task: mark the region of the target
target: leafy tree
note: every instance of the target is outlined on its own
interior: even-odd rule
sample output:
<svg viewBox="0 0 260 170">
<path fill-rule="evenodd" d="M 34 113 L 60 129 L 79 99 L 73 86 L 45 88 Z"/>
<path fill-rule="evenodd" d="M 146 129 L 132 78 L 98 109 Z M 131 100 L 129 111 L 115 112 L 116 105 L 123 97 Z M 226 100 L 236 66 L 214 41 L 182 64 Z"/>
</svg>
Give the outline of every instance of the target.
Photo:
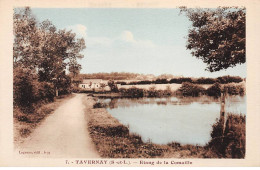
<svg viewBox="0 0 260 170">
<path fill-rule="evenodd" d="M 72 72 L 72 77 L 75 78 L 80 72 L 80 71 L 82 68 L 80 64 L 78 64 L 76 60 L 72 60 L 69 64 L 69 70 L 71 74 Z"/>
<path fill-rule="evenodd" d="M 118 92 L 118 88 L 114 81 L 113 80 L 109 80 L 108 82 L 108 86 L 109 86 L 112 92 Z"/>
<path fill-rule="evenodd" d="M 192 26 L 189 30 L 188 36 L 187 49 L 192 50 L 192 55 L 198 58 L 203 60 L 203 62 L 207 64 L 206 70 L 213 72 L 232 67 L 236 66 L 238 64 L 242 64 L 246 62 L 245 53 L 245 41 L 246 43 L 245 34 L 246 12 L 245 8 L 240 8 L 220 7 L 216 9 L 203 9 L 199 8 L 193 9 L 188 9 L 184 7 L 181 7 L 181 14 L 183 11 L 192 23 Z"/>
<path fill-rule="evenodd" d="M 41 75 L 41 81 L 51 81 L 58 76 L 63 73 L 64 69 L 65 71 L 68 65 L 70 71 L 71 71 L 75 74 L 81 67 L 77 62 L 77 58 L 83 58 L 83 55 L 79 52 L 85 48 L 85 44 L 83 39 L 75 39 L 76 34 L 75 34 L 70 31 L 62 30 L 56 31 L 55 26 L 51 22 L 47 20 L 40 24 L 40 29 L 44 34 L 44 41 L 42 42 L 43 46 L 42 51 L 42 59 L 39 66 L 39 71 Z"/>
<path fill-rule="evenodd" d="M 44 83 L 51 83 L 57 89 L 64 92 L 69 90 L 70 84 L 70 78 L 65 74 L 66 70 L 72 72 L 74 76 L 81 70 L 81 65 L 77 63 L 77 58 L 83 58 L 83 56 L 80 52 L 86 48 L 84 39 L 76 39 L 76 34 L 73 33 L 64 29 L 63 30 L 59 30 L 48 20 L 39 23 L 33 15 L 30 8 L 26 7 L 27 8 L 19 8 L 14 10 L 14 17 L 13 15 L 14 22 L 13 26 L 14 38 L 13 54 L 14 62 L 14 68 L 23 68 L 30 69 L 31 76 L 36 75 L 38 81 Z"/>
<path fill-rule="evenodd" d="M 76 35 L 70 31 L 63 30 L 59 30 L 48 20 L 38 23 L 34 16 L 32 14 L 31 9 L 27 7 L 28 8 L 22 9 L 16 9 L 14 15 L 14 66 L 22 66 L 28 68 L 35 69 L 40 76 L 40 81 L 52 81 L 53 78 L 57 78 L 58 75 L 68 68 L 72 72 L 75 74 L 78 73 L 81 68 L 80 64 L 76 63 L 78 58 L 83 58 L 83 56 L 80 52 L 87 47 L 85 45 L 84 39 L 76 39 Z"/>
<path fill-rule="evenodd" d="M 39 41 L 40 39 L 40 35 L 37 28 L 37 22 L 35 18 L 32 14 L 30 8 L 24 8 L 26 9 L 20 10 L 16 9 L 14 13 L 13 20 L 14 24 L 13 25 L 14 40 L 13 47 L 13 54 L 14 68 L 19 67 L 17 66 L 26 68 L 33 69 L 37 66 L 40 52 Z"/>
</svg>

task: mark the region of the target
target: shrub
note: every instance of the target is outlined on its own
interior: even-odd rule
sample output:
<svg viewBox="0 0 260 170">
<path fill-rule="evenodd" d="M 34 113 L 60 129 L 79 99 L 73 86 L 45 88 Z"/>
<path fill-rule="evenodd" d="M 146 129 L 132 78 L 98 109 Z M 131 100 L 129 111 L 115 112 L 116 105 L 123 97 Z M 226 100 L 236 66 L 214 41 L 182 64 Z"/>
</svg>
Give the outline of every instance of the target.
<svg viewBox="0 0 260 170">
<path fill-rule="evenodd" d="M 71 93 L 72 89 L 71 84 L 71 79 L 67 74 L 66 76 L 65 72 L 61 72 L 57 77 L 54 83 L 58 90 L 60 96 L 61 95 L 67 94 Z"/>
<path fill-rule="evenodd" d="M 245 91 L 245 87 L 242 85 L 235 85 L 234 83 L 232 84 L 228 84 L 224 86 L 224 92 L 225 92 L 231 95 L 244 95 Z"/>
<path fill-rule="evenodd" d="M 133 82 L 129 83 L 129 85 L 133 85 L 142 84 L 151 84 L 155 83 L 155 81 L 143 80 L 144 81 Z"/>
<path fill-rule="evenodd" d="M 193 84 L 188 82 L 184 82 L 178 91 L 180 91 L 183 96 L 198 96 L 205 93 L 205 89 L 202 87 L 198 85 Z"/>
<path fill-rule="evenodd" d="M 180 84 L 185 82 L 189 82 L 192 83 L 193 82 L 191 78 L 188 78 L 183 77 L 179 78 L 174 78 L 169 81 L 171 83 L 175 83 Z"/>
<path fill-rule="evenodd" d="M 33 104 L 38 102 L 41 101 L 53 101 L 55 96 L 55 89 L 53 84 L 48 82 L 39 82 L 38 80 L 38 76 L 29 69 L 23 68 L 16 68 L 14 69 L 13 78 L 13 90 L 14 94 L 13 98 L 14 100 L 14 105 L 17 105 L 23 107 L 32 107 Z"/>
<path fill-rule="evenodd" d="M 110 80 L 108 82 L 108 86 L 109 86 L 112 92 L 118 92 L 119 91 L 117 86 L 114 81 Z"/>
<path fill-rule="evenodd" d="M 37 99 L 38 97 L 37 101 L 41 100 L 45 100 L 49 102 L 49 101 L 53 101 L 55 96 L 55 89 L 53 85 L 53 84 L 46 82 L 38 82 L 37 85 L 38 83 L 37 92 Z"/>
<path fill-rule="evenodd" d="M 23 128 L 19 130 L 20 136 L 25 138 L 29 136 L 31 132 L 31 130 L 27 128 Z"/>
<path fill-rule="evenodd" d="M 197 79 L 195 82 L 195 83 L 200 84 L 213 84 L 217 82 L 217 80 L 212 78 L 202 78 L 204 77 Z"/>
<path fill-rule="evenodd" d="M 121 87 L 120 92 L 123 96 L 132 97 L 144 97 L 144 91 L 143 89 L 139 89 L 135 87 L 131 87 L 133 88 L 126 89 L 122 88 Z"/>
<path fill-rule="evenodd" d="M 218 83 L 216 83 L 214 84 L 207 89 L 206 91 L 207 95 L 212 96 L 216 96 L 217 97 L 221 95 L 221 85 Z"/>
<path fill-rule="evenodd" d="M 221 76 L 223 77 L 218 77 L 217 79 L 219 83 L 223 84 L 232 83 L 238 83 L 243 81 L 243 79 L 241 77 L 237 76 Z"/>
<path fill-rule="evenodd" d="M 230 114 L 227 116 L 226 127 L 223 134 L 223 122 L 220 120 L 216 122 L 213 126 L 213 129 L 211 133 L 212 140 L 208 143 L 207 148 L 212 151 L 220 157 L 229 158 L 244 158 L 245 156 L 245 138 L 246 140 L 245 133 L 245 122 L 246 120 L 245 115 L 238 115 Z"/>
<path fill-rule="evenodd" d="M 122 81 L 118 81 L 117 84 L 123 85 L 127 85 L 127 83 Z"/>
<path fill-rule="evenodd" d="M 14 95 L 13 96 L 14 100 L 14 104 L 17 105 L 25 107 L 31 106 L 34 101 L 36 100 L 37 96 L 36 92 L 37 82 L 37 76 L 32 73 L 30 69 L 22 68 L 15 68 L 13 74 L 13 91 Z"/>
<path fill-rule="evenodd" d="M 150 84 L 155 83 L 153 81 L 146 80 L 138 82 L 138 84 Z"/>
<path fill-rule="evenodd" d="M 155 82 L 155 84 L 165 84 L 170 83 L 166 80 L 168 79 L 156 79 Z"/>
<path fill-rule="evenodd" d="M 147 92 L 147 96 L 150 97 L 158 97 L 159 95 L 159 91 L 156 90 L 155 86 L 152 87 L 151 86 Z"/>
<path fill-rule="evenodd" d="M 93 107 L 94 108 L 103 108 L 107 107 L 107 105 L 103 103 L 98 102 L 94 104 Z"/>
<path fill-rule="evenodd" d="M 105 134 L 105 135 L 114 137 L 117 136 L 125 136 L 129 135 L 129 129 L 126 127 L 122 125 L 112 126 L 103 126 L 98 125 L 91 127 L 93 128 L 92 130 L 96 131 L 96 132 Z"/>
<path fill-rule="evenodd" d="M 164 95 L 168 95 L 168 96 L 172 95 L 172 91 L 170 86 L 168 85 L 164 91 Z"/>
</svg>

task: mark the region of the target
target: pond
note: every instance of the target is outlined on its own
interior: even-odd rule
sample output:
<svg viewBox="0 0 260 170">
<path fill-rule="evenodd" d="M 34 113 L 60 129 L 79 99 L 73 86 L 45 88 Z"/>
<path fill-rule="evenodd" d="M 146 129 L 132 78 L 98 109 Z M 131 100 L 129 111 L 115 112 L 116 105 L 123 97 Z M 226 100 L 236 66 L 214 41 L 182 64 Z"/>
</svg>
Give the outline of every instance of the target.
<svg viewBox="0 0 260 170">
<path fill-rule="evenodd" d="M 210 135 L 212 128 L 212 126 L 220 116 L 220 99 L 207 96 L 203 96 L 199 97 L 185 97 L 179 98 L 175 97 L 163 98 L 140 98 L 136 99 L 130 98 L 106 99 L 98 99 L 102 102 L 108 105 L 107 111 L 116 118 L 123 124 L 129 127 L 130 132 L 140 135 L 145 142 L 150 142 L 158 144 L 166 144 L 172 142 L 177 142 L 183 144 L 189 144 L 205 146 L 211 139 Z M 246 114 L 246 96 L 226 96 L 226 107 L 225 109 L 227 113 L 240 114 Z"/>
</svg>

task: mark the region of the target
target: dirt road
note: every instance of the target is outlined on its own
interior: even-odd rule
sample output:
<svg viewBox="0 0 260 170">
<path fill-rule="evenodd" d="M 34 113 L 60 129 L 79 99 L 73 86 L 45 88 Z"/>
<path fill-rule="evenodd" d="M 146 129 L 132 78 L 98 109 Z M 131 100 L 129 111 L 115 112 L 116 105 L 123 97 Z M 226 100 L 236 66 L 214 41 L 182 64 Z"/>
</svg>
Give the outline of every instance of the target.
<svg viewBox="0 0 260 170">
<path fill-rule="evenodd" d="M 99 156 L 91 139 L 87 128 L 87 117 L 84 112 L 85 107 L 82 101 L 87 98 L 85 94 L 75 94 L 74 97 L 64 102 L 53 114 L 48 116 L 33 132 L 24 142 L 20 147 L 16 149 L 15 153 L 28 157 L 56 157 L 63 158 L 61 157 L 88 158 L 98 158 Z"/>
</svg>

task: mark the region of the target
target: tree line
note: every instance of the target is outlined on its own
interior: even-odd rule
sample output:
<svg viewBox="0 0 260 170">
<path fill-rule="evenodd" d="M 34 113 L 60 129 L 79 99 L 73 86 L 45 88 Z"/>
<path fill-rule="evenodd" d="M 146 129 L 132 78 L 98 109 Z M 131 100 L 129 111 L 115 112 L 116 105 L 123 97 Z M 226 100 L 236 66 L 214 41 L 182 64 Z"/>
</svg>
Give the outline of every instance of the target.
<svg viewBox="0 0 260 170">
<path fill-rule="evenodd" d="M 27 8 L 15 8 L 13 16 L 13 32 L 14 36 L 13 51 L 13 73 L 14 103 L 15 105 L 27 107 L 42 100 L 51 101 L 54 99 L 55 94 L 62 94 L 69 93 L 71 86 L 71 79 L 79 73 L 81 66 L 77 61 L 78 58 L 83 58 L 83 56 L 80 52 L 86 48 L 84 39 L 77 39 L 76 34 L 69 30 L 64 29 L 60 30 L 53 25 L 51 21 L 47 20 L 39 22 L 33 14 L 30 8 L 26 7 Z"/>
<path fill-rule="evenodd" d="M 185 82 L 187 82 L 197 84 L 211 84 L 218 83 L 222 84 L 235 83 L 239 83 L 245 80 L 238 76 L 220 76 L 222 77 L 212 78 L 203 78 L 205 77 L 200 78 L 196 78 L 184 77 L 168 79 L 161 79 L 151 80 L 135 81 L 127 83 L 127 82 L 122 81 L 118 81 L 117 83 L 123 85 L 132 85 L 157 84 L 170 84 L 172 83 L 181 84 Z"/>
<path fill-rule="evenodd" d="M 137 73 L 121 72 L 116 72 L 106 73 L 102 72 L 100 73 L 96 73 L 84 74 L 80 74 L 77 76 L 77 80 L 82 81 L 84 79 L 95 79 L 112 80 L 129 80 L 138 79 L 136 80 L 143 79 L 148 79 L 146 78 L 151 77 L 155 78 L 156 76 L 150 74 L 150 75 L 141 74 Z"/>
</svg>

